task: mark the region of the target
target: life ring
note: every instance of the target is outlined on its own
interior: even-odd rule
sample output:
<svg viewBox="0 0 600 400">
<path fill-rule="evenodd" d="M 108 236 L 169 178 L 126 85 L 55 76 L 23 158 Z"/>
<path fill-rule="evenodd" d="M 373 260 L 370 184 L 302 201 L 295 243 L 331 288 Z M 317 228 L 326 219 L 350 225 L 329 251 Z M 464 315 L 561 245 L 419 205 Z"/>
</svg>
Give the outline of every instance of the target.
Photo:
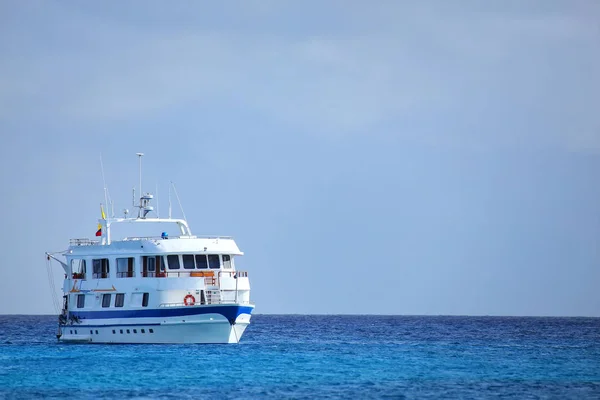
<svg viewBox="0 0 600 400">
<path fill-rule="evenodd" d="M 184 297 L 184 305 L 187 306 L 191 306 L 195 304 L 195 298 L 193 295 L 189 294 Z"/>
</svg>

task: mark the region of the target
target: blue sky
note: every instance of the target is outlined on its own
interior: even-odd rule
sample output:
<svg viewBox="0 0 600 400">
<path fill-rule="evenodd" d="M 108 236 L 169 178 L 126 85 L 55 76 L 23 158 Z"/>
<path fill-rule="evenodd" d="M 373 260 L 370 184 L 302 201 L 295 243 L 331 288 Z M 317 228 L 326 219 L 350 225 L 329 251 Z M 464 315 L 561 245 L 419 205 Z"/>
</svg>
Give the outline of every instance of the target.
<svg viewBox="0 0 600 400">
<path fill-rule="evenodd" d="M 44 251 L 65 250 L 69 238 L 93 236 L 103 195 L 100 153 L 117 214 L 131 203 L 131 188 L 137 184 L 137 152 L 144 152 L 144 189 L 158 187 L 161 212 L 165 215 L 168 183 L 174 181 L 194 233 L 233 235 L 246 255 L 238 263 L 249 272 L 259 313 L 340 313 L 600 316 L 600 74 L 600 6 L 596 1 L 411 2 L 312 2 L 250 1 L 225 3 L 134 1 L 110 2 L 29 1 L 0 3 L 0 174 L 3 190 L 0 205 L 6 216 L 0 237 L 4 256 L 0 286 L 0 313 L 53 313 L 51 295 L 45 270 Z M 54 265 L 54 278 L 60 287 L 61 269 Z"/>
</svg>

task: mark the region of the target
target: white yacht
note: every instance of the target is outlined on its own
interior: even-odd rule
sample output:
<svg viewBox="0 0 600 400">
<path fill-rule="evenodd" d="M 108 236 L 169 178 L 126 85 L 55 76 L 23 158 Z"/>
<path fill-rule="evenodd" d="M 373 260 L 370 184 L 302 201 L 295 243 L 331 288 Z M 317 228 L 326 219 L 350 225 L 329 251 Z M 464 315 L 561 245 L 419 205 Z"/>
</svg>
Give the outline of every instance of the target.
<svg viewBox="0 0 600 400">
<path fill-rule="evenodd" d="M 107 218 L 102 208 L 98 226 L 97 239 L 71 239 L 68 251 L 46 255 L 60 263 L 65 271 L 63 306 L 59 319 L 58 340 L 66 342 L 107 343 L 238 343 L 249 323 L 254 306 L 250 301 L 250 286 L 247 272 L 236 270 L 235 258 L 243 254 L 231 237 L 193 236 L 185 219 L 151 218 L 153 196 L 149 193 L 142 193 L 138 204 L 139 212 L 137 218 Z M 169 236 L 165 231 L 155 237 L 136 236 L 115 240 L 111 237 L 111 229 L 119 223 L 140 228 L 149 223 L 159 226 L 169 224 L 178 228 L 178 236 Z M 140 157 L 140 189 L 141 185 L 141 161 Z M 56 255 L 62 255 L 66 260 L 62 260 Z"/>
</svg>

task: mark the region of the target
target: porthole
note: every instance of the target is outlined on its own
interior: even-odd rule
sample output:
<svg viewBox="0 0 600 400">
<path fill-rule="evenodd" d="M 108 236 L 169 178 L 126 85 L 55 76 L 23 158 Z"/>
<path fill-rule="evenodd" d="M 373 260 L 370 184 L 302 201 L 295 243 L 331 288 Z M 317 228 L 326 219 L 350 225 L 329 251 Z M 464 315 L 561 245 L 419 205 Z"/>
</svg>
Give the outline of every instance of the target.
<svg viewBox="0 0 600 400">
<path fill-rule="evenodd" d="M 70 330 L 70 334 L 73 334 L 73 332 L 74 331 Z"/>
<path fill-rule="evenodd" d="M 93 334 L 93 330 L 90 330 L 90 334 Z"/>
<path fill-rule="evenodd" d="M 135 329 L 133 329 L 133 333 L 136 334 L 137 332 L 137 330 Z"/>
<path fill-rule="evenodd" d="M 77 330 L 73 331 L 76 333 L 74 334 L 78 334 Z"/>
<path fill-rule="evenodd" d="M 145 329 L 141 329 L 141 333 L 144 334 L 145 333 Z"/>
<path fill-rule="evenodd" d="M 95 330 L 95 334 L 98 334 L 98 330 Z"/>
<path fill-rule="evenodd" d="M 116 334 L 116 332 L 113 328 L 112 333 L 115 334 Z"/>
<path fill-rule="evenodd" d="M 149 329 L 149 333 L 154 333 L 153 329 Z"/>
<path fill-rule="evenodd" d="M 130 330 L 128 328 L 127 330 L 127 334 L 130 334 Z"/>
<path fill-rule="evenodd" d="M 123 334 L 123 330 L 121 328 L 120 333 L 121 334 Z"/>
</svg>

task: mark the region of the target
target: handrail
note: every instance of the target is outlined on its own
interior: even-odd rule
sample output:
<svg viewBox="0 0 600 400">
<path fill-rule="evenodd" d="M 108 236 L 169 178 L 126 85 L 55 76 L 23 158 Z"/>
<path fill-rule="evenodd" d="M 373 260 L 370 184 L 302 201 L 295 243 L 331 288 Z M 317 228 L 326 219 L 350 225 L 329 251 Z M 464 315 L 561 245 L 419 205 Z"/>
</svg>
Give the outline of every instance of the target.
<svg viewBox="0 0 600 400">
<path fill-rule="evenodd" d="M 197 238 L 206 239 L 233 239 L 233 236 L 226 236 L 204 235 L 181 235 L 179 236 L 170 236 L 166 237 L 158 236 L 132 236 L 123 238 L 122 241 L 143 240 L 160 240 L 181 239 L 193 239 Z"/>
<path fill-rule="evenodd" d="M 130 241 L 153 240 L 158 240 L 181 239 L 194 239 L 198 238 L 203 239 L 216 239 L 231 240 L 234 238 L 231 236 L 205 235 L 182 235 L 178 236 L 172 236 L 168 237 L 156 236 L 135 236 L 125 237 L 120 240 L 123 241 Z M 74 238 L 70 239 L 70 246 L 82 246 L 99 245 L 101 241 L 87 238 Z"/>
<path fill-rule="evenodd" d="M 82 246 L 97 245 L 101 242 L 100 241 L 87 238 L 73 238 L 69 240 L 70 246 Z"/>
<path fill-rule="evenodd" d="M 194 307 L 210 305 L 221 304 L 234 304 L 249 305 L 253 305 L 253 303 L 249 301 L 245 301 L 225 300 L 221 300 L 213 302 L 206 301 L 205 304 L 201 304 L 198 300 L 194 305 L 187 305 L 183 302 L 177 303 L 163 303 L 159 304 L 158 308 L 181 307 Z"/>
<path fill-rule="evenodd" d="M 205 270 L 162 271 L 160 272 L 141 272 L 141 278 L 155 278 L 178 277 L 200 278 L 207 279 L 211 279 L 215 281 L 219 281 L 223 275 L 228 274 L 230 278 L 248 278 L 248 271 L 219 271 L 218 276 L 214 274 L 215 270 L 203 269 Z M 124 271 L 122 272 L 116 272 L 116 278 L 140 278 L 135 272 Z M 91 279 L 108 279 L 112 277 L 107 273 L 100 273 L 91 273 Z M 75 272 L 71 274 L 71 279 L 80 279 L 85 280 L 88 274 Z"/>
<path fill-rule="evenodd" d="M 228 274 L 230 278 L 237 278 L 248 277 L 248 273 L 247 271 L 229 270 L 220 270 L 218 275 L 220 279 L 221 275 L 223 275 Z"/>
<path fill-rule="evenodd" d="M 229 274 L 229 277 L 234 278 L 248 277 L 248 271 L 239 271 L 233 270 L 229 271 L 205 269 L 200 270 L 196 269 L 184 269 L 179 271 L 142 272 L 142 277 L 158 277 L 162 278 L 167 277 L 181 277 L 204 278 L 215 278 L 214 272 L 218 271 L 217 279 L 220 278 L 222 274 Z"/>
</svg>

